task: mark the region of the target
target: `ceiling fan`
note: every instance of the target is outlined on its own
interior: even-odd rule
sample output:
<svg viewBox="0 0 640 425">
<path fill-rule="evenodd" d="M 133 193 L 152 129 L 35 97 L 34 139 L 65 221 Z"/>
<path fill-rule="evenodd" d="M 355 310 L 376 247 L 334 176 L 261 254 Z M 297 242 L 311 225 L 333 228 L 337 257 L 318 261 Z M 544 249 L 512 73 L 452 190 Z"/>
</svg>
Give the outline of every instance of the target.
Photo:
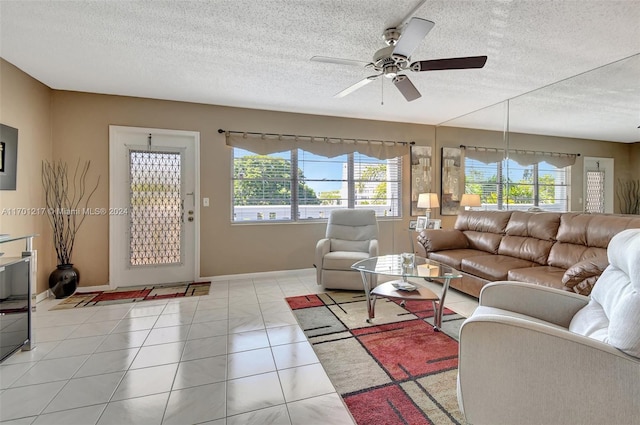
<svg viewBox="0 0 640 425">
<path fill-rule="evenodd" d="M 382 35 L 387 46 L 374 53 L 372 62 L 319 56 L 312 56 L 312 61 L 346 65 L 363 66 L 367 69 L 375 70 L 376 74 L 367 77 L 339 92 L 334 97 L 341 98 L 365 86 L 381 76 L 391 79 L 394 84 L 407 101 L 412 101 L 421 97 L 420 93 L 404 72 L 409 71 L 417 72 L 443 70 L 483 68 L 487 60 L 487 56 L 477 56 L 415 61 L 411 62 L 411 55 L 435 24 L 431 21 L 411 16 L 427 1 L 421 0 L 405 17 L 398 25 L 386 29 Z"/>
</svg>

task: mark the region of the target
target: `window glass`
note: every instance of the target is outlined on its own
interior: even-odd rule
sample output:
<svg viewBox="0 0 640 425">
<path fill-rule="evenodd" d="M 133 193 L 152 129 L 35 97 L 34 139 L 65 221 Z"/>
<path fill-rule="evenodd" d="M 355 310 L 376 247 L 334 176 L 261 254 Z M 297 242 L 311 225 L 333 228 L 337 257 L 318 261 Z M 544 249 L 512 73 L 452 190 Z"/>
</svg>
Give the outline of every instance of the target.
<svg viewBox="0 0 640 425">
<path fill-rule="evenodd" d="M 233 210 L 233 222 L 314 220 L 327 218 L 333 209 L 344 208 L 370 208 L 375 210 L 378 216 L 401 216 L 400 206 L 401 172 L 401 158 L 381 160 L 356 153 L 329 158 L 300 150 L 296 150 L 268 155 L 259 155 L 234 147 L 233 152 L 232 200 Z"/>
</svg>

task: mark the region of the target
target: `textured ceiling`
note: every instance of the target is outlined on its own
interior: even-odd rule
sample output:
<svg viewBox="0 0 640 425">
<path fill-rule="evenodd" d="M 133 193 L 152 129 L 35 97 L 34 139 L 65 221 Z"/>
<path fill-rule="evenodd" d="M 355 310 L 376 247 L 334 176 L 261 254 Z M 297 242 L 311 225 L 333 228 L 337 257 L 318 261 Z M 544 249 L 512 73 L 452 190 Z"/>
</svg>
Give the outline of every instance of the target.
<svg viewBox="0 0 640 425">
<path fill-rule="evenodd" d="M 514 0 L 428 1 L 413 15 L 436 22 L 434 27 L 412 55 L 413 60 L 485 55 L 489 58 L 484 69 L 407 73 L 423 96 L 412 103 L 406 102 L 390 81 L 382 78 L 339 100 L 333 95 L 370 74 L 363 68 L 309 61 L 315 55 L 370 61 L 374 52 L 383 47 L 382 31 L 402 19 L 419 2 L 415 0 L 313 0 L 121 1 L 4 1 L 0 2 L 0 56 L 52 88 L 263 109 L 415 123 L 439 124 L 514 97 L 509 108 L 518 116 L 510 124 L 510 130 L 624 142 L 640 142 L 640 55 L 640 35 L 640 0 L 518 1 Z M 450 123 L 483 128 L 502 128 L 502 124 L 480 120 L 471 115 Z M 617 61 L 621 62 L 527 95 L 521 95 Z"/>
</svg>

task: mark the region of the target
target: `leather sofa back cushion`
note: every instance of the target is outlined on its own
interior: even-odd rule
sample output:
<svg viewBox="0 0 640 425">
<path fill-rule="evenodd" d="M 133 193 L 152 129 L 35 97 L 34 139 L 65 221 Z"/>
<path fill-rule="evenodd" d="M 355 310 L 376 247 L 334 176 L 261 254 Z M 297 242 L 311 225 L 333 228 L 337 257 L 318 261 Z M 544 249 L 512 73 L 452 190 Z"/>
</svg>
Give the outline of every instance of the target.
<svg viewBox="0 0 640 425">
<path fill-rule="evenodd" d="M 477 231 L 467 230 L 469 231 L 464 231 L 464 235 L 465 235 L 469 243 L 469 248 L 473 249 L 487 252 L 493 254 L 497 254 L 500 243 L 502 238 L 502 234 L 488 233 Z"/>
<path fill-rule="evenodd" d="M 462 211 L 458 216 L 454 228 L 458 230 L 465 231 L 469 230 L 473 231 L 498 234 L 504 234 L 507 224 L 512 213 L 512 211 Z"/>
<path fill-rule="evenodd" d="M 511 236 L 507 235 L 503 237 L 498 250 L 498 254 L 509 256 L 535 262 L 541 265 L 546 265 L 549 254 L 554 242 L 549 240 L 541 240 L 533 237 Z"/>
<path fill-rule="evenodd" d="M 547 212 L 537 213 L 514 211 L 509 220 L 506 229 L 506 234 L 512 236 L 531 237 L 547 241 L 554 241 L 557 234 L 560 224 L 561 213 L 551 213 Z"/>
<path fill-rule="evenodd" d="M 566 213 L 562 215 L 557 237 L 557 241 L 606 249 L 612 237 L 623 230 L 630 228 L 640 228 L 640 218 L 632 216 L 624 216 L 574 213 Z"/>
<path fill-rule="evenodd" d="M 557 242 L 552 246 L 548 259 L 548 265 L 568 269 L 579 262 L 585 260 L 597 257 L 606 256 L 606 249 L 594 247 L 589 247 L 582 245 L 577 245 L 569 243 Z"/>
</svg>

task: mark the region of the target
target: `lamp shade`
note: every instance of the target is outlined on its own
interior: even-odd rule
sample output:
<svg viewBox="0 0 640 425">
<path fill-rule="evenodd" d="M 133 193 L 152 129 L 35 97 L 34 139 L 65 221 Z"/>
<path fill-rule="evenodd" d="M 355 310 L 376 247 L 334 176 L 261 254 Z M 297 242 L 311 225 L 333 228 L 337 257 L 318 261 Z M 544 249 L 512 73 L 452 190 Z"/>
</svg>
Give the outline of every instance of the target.
<svg viewBox="0 0 640 425">
<path fill-rule="evenodd" d="M 419 195 L 417 203 L 417 208 L 423 208 L 427 209 L 439 207 L 438 197 L 436 193 L 423 193 Z"/>
<path fill-rule="evenodd" d="M 478 207 L 482 206 L 481 202 L 480 195 L 476 194 L 463 194 L 461 199 L 460 206 L 465 207 Z"/>
</svg>

